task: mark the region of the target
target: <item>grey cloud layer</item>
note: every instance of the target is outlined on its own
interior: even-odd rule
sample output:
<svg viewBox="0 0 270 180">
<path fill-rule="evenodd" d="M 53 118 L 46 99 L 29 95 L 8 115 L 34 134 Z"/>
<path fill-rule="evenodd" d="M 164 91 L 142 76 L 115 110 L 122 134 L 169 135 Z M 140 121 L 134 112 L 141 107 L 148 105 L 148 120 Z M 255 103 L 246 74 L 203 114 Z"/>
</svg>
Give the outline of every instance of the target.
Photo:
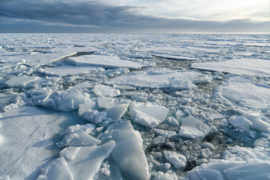
<svg viewBox="0 0 270 180">
<path fill-rule="evenodd" d="M 89 26 L 89 30 L 94 28 L 99 31 L 108 31 L 108 28 L 116 31 L 147 30 L 154 30 L 167 31 L 172 30 L 197 31 L 217 31 L 221 30 L 228 31 L 241 31 L 245 30 L 254 31 L 264 31 L 267 27 L 267 23 L 263 22 L 251 23 L 250 21 L 244 20 L 223 22 L 207 21 L 200 21 L 181 19 L 170 19 L 148 16 L 139 15 L 132 12 L 132 10 L 139 7 L 125 6 L 112 6 L 96 2 L 97 1 L 78 1 L 74 2 L 70 1 L 53 1 L 45 0 L 41 1 L 33 0 L 0 0 L 0 18 L 19 19 L 28 21 L 27 24 L 32 24 L 28 22 L 33 20 L 33 25 L 38 26 L 36 21 L 51 23 L 58 23 L 63 25 L 57 25 L 60 28 L 55 28 L 56 31 L 61 31 L 61 27 L 63 28 L 68 27 L 66 25 Z M 51 27 L 45 24 L 41 26 Z M 6 24 L 2 24 L 2 26 L 9 26 Z M 11 29 L 14 25 L 10 26 Z"/>
</svg>

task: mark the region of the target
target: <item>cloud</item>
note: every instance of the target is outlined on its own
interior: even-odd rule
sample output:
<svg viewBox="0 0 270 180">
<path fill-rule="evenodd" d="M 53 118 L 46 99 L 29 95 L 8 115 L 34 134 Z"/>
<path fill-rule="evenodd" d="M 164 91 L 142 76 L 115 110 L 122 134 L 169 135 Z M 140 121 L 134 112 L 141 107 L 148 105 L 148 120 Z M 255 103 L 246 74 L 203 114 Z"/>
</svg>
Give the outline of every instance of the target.
<svg viewBox="0 0 270 180">
<path fill-rule="evenodd" d="M 199 20 L 165 18 L 136 14 L 136 9 L 141 8 L 136 6 L 116 6 L 94 1 L 64 1 L 42 0 L 38 1 L 34 0 L 0 0 L 0 18 L 6 20 L 0 24 L 3 27 L 1 31 L 15 30 L 14 27 L 22 27 L 24 31 L 31 31 L 31 28 L 41 32 L 47 31 L 58 32 L 74 32 L 82 31 L 85 32 L 131 32 L 179 32 L 184 31 L 197 32 L 240 31 L 267 31 L 267 22 L 252 22 L 247 20 L 229 21 L 225 22 L 211 21 L 197 21 Z M 18 32 L 20 29 L 16 28 Z"/>
</svg>

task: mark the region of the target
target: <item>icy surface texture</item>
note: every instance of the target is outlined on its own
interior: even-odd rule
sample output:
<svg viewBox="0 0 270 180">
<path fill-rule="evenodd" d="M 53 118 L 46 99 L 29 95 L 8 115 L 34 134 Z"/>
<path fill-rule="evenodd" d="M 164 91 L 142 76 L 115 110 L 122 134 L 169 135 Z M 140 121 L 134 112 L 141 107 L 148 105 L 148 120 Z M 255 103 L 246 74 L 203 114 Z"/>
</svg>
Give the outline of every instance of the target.
<svg viewBox="0 0 270 180">
<path fill-rule="evenodd" d="M 125 76 L 121 76 L 111 80 L 109 83 L 114 84 L 119 84 L 136 86 L 140 87 L 161 88 L 171 87 L 181 89 L 188 89 L 193 88 L 194 84 L 198 84 L 207 82 L 211 79 L 207 76 L 197 72 L 187 71 L 173 71 L 166 69 L 159 69 L 157 70 L 151 70 L 146 72 L 142 72 L 131 74 Z"/>
<path fill-rule="evenodd" d="M 236 60 L 234 59 L 232 60 L 217 62 L 195 63 L 192 64 L 193 69 L 194 68 L 205 70 L 207 70 L 220 71 L 234 74 L 243 75 L 258 75 L 263 76 L 270 77 L 270 62 L 269 60 L 251 59 L 242 59 Z"/>
<path fill-rule="evenodd" d="M 203 179 L 269 179 L 270 143 L 270 44 L 270 35 L 247 35 L 157 34 L 153 35 L 149 34 L 1 34 L 0 51 L 0 179 L 71 179 L 116 180 L 123 179 L 150 180 Z"/>
</svg>

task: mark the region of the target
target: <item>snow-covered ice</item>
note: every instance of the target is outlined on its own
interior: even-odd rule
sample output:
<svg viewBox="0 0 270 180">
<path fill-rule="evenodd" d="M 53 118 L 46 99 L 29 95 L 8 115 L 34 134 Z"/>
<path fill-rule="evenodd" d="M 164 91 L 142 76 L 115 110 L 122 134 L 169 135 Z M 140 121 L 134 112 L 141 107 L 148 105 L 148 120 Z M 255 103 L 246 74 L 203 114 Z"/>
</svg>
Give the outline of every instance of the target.
<svg viewBox="0 0 270 180">
<path fill-rule="evenodd" d="M 142 139 L 139 132 L 134 130 L 130 122 L 131 121 L 126 121 L 113 125 L 110 135 L 112 136 L 112 138 L 116 143 L 115 147 L 112 152 L 111 155 L 113 159 L 117 165 L 123 177 L 127 179 L 136 180 L 140 179 L 141 180 L 145 180 L 149 179 L 150 175 L 149 174 L 149 169 L 142 145 Z"/>
<path fill-rule="evenodd" d="M 202 74 L 198 72 L 188 71 L 174 71 L 167 69 L 159 69 L 157 70 L 150 70 L 150 71 L 134 73 L 118 77 L 115 78 L 110 80 L 109 83 L 113 84 L 122 85 L 129 85 L 141 87 L 160 88 L 165 88 L 169 87 L 181 89 L 189 89 L 195 86 L 193 85 L 203 83 L 210 81 L 210 77 L 206 75 Z"/>
<path fill-rule="evenodd" d="M 157 105 L 150 104 L 132 103 L 131 104 L 129 108 L 129 114 L 136 123 L 143 125 L 147 127 L 152 128 L 158 125 L 165 120 L 169 111 L 166 107 Z"/>
<path fill-rule="evenodd" d="M 112 87 L 104 85 L 96 85 L 93 90 L 94 93 L 98 96 L 112 97 L 120 95 L 120 91 L 117 89 L 115 89 Z"/>
<path fill-rule="evenodd" d="M 210 129 L 202 120 L 196 119 L 193 117 L 186 117 L 181 120 L 181 124 L 179 132 L 180 136 L 187 138 L 191 138 L 195 139 L 198 138 L 202 138 L 206 136 L 209 133 Z"/>
<path fill-rule="evenodd" d="M 48 67 L 42 70 L 41 72 L 48 74 L 61 76 L 72 75 L 83 74 L 92 72 L 90 73 L 92 73 L 97 70 L 99 70 L 99 68 L 90 66 L 57 66 L 55 67 Z"/>
<path fill-rule="evenodd" d="M 54 159 L 58 150 L 55 146 L 55 141 L 54 139 L 61 130 L 69 125 L 76 123 L 76 116 L 66 113 L 52 112 L 34 107 L 23 106 L 17 109 L 13 109 L 8 112 L 3 113 L 3 117 L 1 117 L 1 121 L 3 124 L 1 128 L 1 133 L 3 140 L 0 150 L 1 162 L 0 174 L 5 176 L 9 175 L 11 179 L 23 179 L 27 178 L 34 179 L 38 173 L 39 169 L 37 168 Z M 47 127 L 49 123 L 50 128 Z"/>
<path fill-rule="evenodd" d="M 151 64 L 141 63 L 143 62 L 138 62 L 127 60 L 120 59 L 119 57 L 115 56 L 96 55 L 89 55 L 87 56 L 74 57 L 66 59 L 65 60 L 65 61 L 74 65 L 84 65 L 101 67 L 108 68 L 122 68 L 139 69 L 143 67 L 151 66 L 149 65 Z"/>
<path fill-rule="evenodd" d="M 242 35 L 224 34 L 55 34 L 1 34 L 0 55 L 0 179 L 25 179 L 29 180 L 40 179 L 74 179 L 112 180 L 125 179 L 143 180 L 210 179 L 269 179 L 270 159 L 270 58 L 269 34 L 255 34 Z"/>
<path fill-rule="evenodd" d="M 192 66 L 194 68 L 203 70 L 220 71 L 234 74 L 243 75 L 254 75 L 270 77 L 270 60 L 250 59 L 233 59 L 235 60 L 230 60 L 214 62 L 197 63 L 193 63 Z"/>
<path fill-rule="evenodd" d="M 166 160 L 170 162 L 176 169 L 180 169 L 185 167 L 186 163 L 186 157 L 181 154 L 174 152 L 168 151 L 164 151 L 164 155 Z"/>
</svg>

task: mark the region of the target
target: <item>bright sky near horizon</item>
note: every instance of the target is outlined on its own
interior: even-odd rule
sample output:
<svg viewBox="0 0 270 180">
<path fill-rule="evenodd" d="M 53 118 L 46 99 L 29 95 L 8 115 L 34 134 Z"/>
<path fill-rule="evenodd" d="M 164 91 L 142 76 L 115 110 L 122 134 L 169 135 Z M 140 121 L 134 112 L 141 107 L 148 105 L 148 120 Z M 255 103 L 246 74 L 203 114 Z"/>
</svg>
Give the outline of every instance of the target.
<svg viewBox="0 0 270 180">
<path fill-rule="evenodd" d="M 15 32 L 19 31 L 28 32 L 125 32 L 218 32 L 266 32 L 270 33 L 270 0 L 119 0 L 115 1 L 109 0 L 38 0 L 0 0 L 0 32 Z"/>
<path fill-rule="evenodd" d="M 117 2 L 113 2 L 110 0 L 102 0 L 102 1 L 112 5 L 130 6 L 134 6 L 143 7 L 137 9 L 138 12 L 145 15 L 149 15 L 166 17 L 173 18 L 184 18 L 202 20 L 208 20 L 223 21 L 239 19 L 247 19 L 259 21 L 265 21 L 270 20 L 270 0 L 118 0 Z"/>
</svg>

